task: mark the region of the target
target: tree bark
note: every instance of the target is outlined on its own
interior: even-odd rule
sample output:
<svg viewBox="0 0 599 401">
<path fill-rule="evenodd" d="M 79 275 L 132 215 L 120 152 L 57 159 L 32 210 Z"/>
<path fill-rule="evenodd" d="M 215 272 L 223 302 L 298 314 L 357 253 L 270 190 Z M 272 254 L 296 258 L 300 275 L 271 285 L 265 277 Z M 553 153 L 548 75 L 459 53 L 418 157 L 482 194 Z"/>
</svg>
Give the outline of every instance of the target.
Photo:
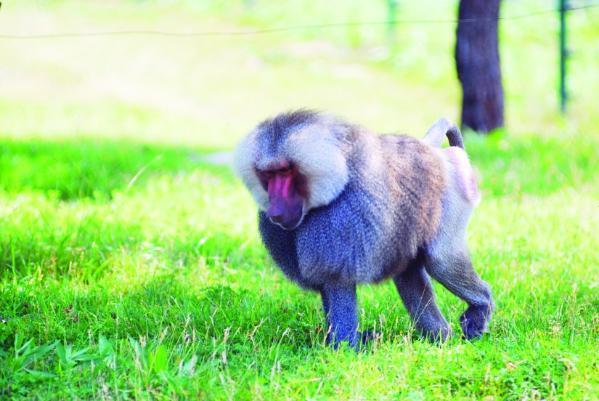
<svg viewBox="0 0 599 401">
<path fill-rule="evenodd" d="M 504 125 L 504 105 L 498 45 L 498 23 L 500 0 L 461 0 L 459 6 L 459 17 L 455 55 L 458 78 L 461 84 L 463 96 L 461 120 L 462 128 L 468 128 L 480 133 L 487 133 Z"/>
</svg>

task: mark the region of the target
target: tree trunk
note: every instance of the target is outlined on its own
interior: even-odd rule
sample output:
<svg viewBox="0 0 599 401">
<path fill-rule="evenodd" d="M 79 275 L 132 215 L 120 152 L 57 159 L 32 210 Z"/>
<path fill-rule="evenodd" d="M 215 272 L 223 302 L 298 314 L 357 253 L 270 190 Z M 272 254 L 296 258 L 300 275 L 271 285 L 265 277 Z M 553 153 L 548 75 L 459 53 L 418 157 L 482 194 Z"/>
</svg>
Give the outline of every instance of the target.
<svg viewBox="0 0 599 401">
<path fill-rule="evenodd" d="M 455 52 L 457 71 L 463 92 L 461 122 L 463 129 L 468 128 L 481 133 L 487 133 L 492 130 L 503 126 L 504 120 L 504 108 L 498 45 L 498 23 L 500 0 L 461 0 L 459 6 L 459 22 L 457 28 L 457 38 Z"/>
</svg>

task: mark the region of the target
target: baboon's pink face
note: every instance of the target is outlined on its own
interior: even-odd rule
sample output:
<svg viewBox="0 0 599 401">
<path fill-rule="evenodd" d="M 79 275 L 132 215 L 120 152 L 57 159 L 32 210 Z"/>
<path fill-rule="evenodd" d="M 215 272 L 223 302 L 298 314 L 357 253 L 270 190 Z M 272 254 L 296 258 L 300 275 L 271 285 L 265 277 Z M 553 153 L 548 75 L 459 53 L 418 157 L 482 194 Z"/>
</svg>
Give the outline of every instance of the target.
<svg viewBox="0 0 599 401">
<path fill-rule="evenodd" d="M 348 128 L 331 117 L 302 112 L 279 115 L 260 124 L 241 141 L 236 150 L 235 157 L 235 170 L 251 193 L 259 208 L 274 223 L 288 230 L 296 229 L 310 210 L 328 205 L 332 201 L 342 192 L 349 179 L 349 171 L 346 158 L 346 153 L 351 145 L 345 138 Z"/>
<path fill-rule="evenodd" d="M 269 204 L 266 213 L 268 218 L 274 223 L 289 231 L 300 225 L 305 213 L 305 205 L 308 195 L 306 177 L 298 171 L 298 167 L 287 161 L 283 161 L 272 165 L 265 169 L 255 171 L 264 190 L 267 191 Z"/>
</svg>

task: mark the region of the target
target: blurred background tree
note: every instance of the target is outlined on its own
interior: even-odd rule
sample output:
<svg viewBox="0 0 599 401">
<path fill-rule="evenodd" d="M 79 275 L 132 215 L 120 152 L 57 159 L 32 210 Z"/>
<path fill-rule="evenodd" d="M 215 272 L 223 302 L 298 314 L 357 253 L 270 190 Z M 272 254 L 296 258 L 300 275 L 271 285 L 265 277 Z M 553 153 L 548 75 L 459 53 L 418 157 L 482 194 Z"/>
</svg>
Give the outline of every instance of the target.
<svg viewBox="0 0 599 401">
<path fill-rule="evenodd" d="M 504 100 L 499 57 L 498 34 L 498 23 L 500 4 L 500 0 L 461 0 L 459 7 L 455 56 L 458 78 L 462 86 L 461 123 L 463 128 L 468 128 L 477 132 L 486 133 L 503 126 L 504 120 Z"/>
<path fill-rule="evenodd" d="M 190 140 L 220 148 L 230 147 L 245 129 L 263 117 L 285 109 L 309 106 L 334 112 L 384 133 L 400 130 L 418 135 L 440 115 L 463 122 L 464 126 L 485 133 L 505 124 L 512 134 L 538 132 L 558 134 L 591 131 L 596 125 L 596 117 L 587 111 L 595 101 L 598 79 L 599 7 L 588 1 L 576 0 L 568 18 L 568 36 L 574 52 L 569 64 L 569 104 L 567 120 L 557 112 L 559 12 L 557 5 L 543 0 L 501 1 L 408 1 L 380 0 L 375 2 L 331 0 L 325 8 L 318 0 L 260 1 L 173 0 L 163 1 L 137 0 L 76 2 L 71 0 L 35 1 L 4 2 L 0 15 L 0 113 L 0 130 L 17 136 L 40 135 L 44 136 L 84 134 L 166 140 L 186 143 Z M 462 83 L 456 77 L 456 62 Z M 500 6 L 502 19 L 497 24 Z"/>
</svg>

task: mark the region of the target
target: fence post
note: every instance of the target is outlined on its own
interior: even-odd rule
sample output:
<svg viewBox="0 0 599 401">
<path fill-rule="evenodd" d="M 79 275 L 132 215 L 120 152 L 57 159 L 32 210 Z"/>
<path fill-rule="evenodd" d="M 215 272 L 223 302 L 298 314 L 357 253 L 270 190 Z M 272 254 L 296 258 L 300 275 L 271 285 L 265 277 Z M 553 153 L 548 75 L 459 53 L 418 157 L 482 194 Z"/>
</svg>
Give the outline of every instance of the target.
<svg viewBox="0 0 599 401">
<path fill-rule="evenodd" d="M 387 8 L 388 12 L 387 23 L 387 37 L 389 45 L 390 53 L 394 53 L 395 49 L 396 25 L 396 17 L 398 5 L 398 0 L 387 0 Z"/>
<path fill-rule="evenodd" d="M 567 87 L 567 61 L 568 57 L 567 40 L 567 34 L 566 13 L 569 8 L 568 0 L 559 0 L 559 18 L 560 22 L 559 41 L 560 62 L 559 83 L 559 93 L 560 109 L 562 113 L 566 112 L 568 96 Z"/>
</svg>

